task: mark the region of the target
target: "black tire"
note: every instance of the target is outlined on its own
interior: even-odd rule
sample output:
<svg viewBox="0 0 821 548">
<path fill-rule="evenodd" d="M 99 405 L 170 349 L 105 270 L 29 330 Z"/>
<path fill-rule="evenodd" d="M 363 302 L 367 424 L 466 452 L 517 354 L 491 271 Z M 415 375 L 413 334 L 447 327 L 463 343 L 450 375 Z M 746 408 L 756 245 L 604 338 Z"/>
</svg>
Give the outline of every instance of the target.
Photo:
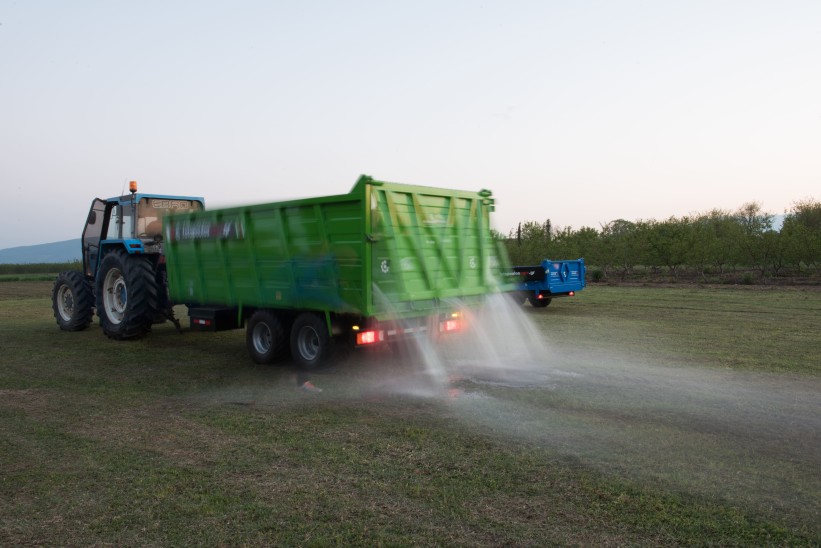
<svg viewBox="0 0 821 548">
<path fill-rule="evenodd" d="M 246 343 L 249 354 L 256 364 L 271 364 L 285 357 L 288 349 L 284 328 L 282 322 L 278 316 L 269 310 L 258 310 L 251 317 L 246 328 Z"/>
<path fill-rule="evenodd" d="M 53 287 L 52 296 L 54 316 L 60 329 L 67 331 L 78 331 L 86 329 L 93 319 L 94 307 L 94 296 L 91 284 L 80 271 L 67 271 L 58 274 Z"/>
<path fill-rule="evenodd" d="M 296 318 L 291 329 L 290 342 L 292 357 L 297 366 L 305 370 L 315 370 L 329 363 L 334 347 L 333 340 L 329 334 L 325 320 L 320 315 L 313 313 L 302 313 Z"/>
<path fill-rule="evenodd" d="M 542 308 L 547 307 L 551 303 L 552 299 L 546 298 L 539 299 L 535 297 L 528 297 L 528 301 L 533 307 L 538 308 Z"/>
<path fill-rule="evenodd" d="M 96 307 L 101 327 L 106 335 L 115 339 L 128 339 L 142 337 L 148 333 L 159 308 L 158 288 L 152 262 L 146 257 L 129 255 L 120 249 L 109 253 L 103 258 L 98 272 L 96 288 Z"/>
</svg>

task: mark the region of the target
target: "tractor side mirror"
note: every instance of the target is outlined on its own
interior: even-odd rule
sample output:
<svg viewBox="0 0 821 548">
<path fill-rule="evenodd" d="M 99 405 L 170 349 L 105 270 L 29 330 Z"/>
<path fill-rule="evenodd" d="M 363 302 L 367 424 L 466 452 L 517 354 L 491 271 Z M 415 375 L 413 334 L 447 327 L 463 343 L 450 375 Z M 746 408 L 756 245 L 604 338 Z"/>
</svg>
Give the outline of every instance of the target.
<svg viewBox="0 0 821 548">
<path fill-rule="evenodd" d="M 96 223 L 97 215 L 96 211 L 92 210 L 89 214 L 88 220 L 87 224 L 88 224 L 92 225 Z"/>
</svg>

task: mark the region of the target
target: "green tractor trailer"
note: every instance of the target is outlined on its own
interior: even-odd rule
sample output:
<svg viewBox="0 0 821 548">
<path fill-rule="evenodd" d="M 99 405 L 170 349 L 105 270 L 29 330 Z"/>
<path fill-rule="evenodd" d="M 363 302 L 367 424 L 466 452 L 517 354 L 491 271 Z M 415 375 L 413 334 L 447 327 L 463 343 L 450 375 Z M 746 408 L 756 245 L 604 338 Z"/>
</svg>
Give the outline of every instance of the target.
<svg viewBox="0 0 821 548">
<path fill-rule="evenodd" d="M 271 363 L 289 354 L 302 368 L 313 368 L 327 361 L 336 349 L 383 344 L 419 336 L 435 337 L 464 328 L 463 309 L 480 305 L 488 294 L 500 291 L 500 272 L 510 268 L 502 246 L 493 237 L 489 220 L 495 204 L 490 191 L 473 192 L 382 182 L 363 175 L 348 194 L 211 210 L 178 207 L 163 217 L 161 235 L 152 240 L 159 255 L 148 260 L 139 249 L 135 254 L 116 247 L 118 272 L 84 273 L 87 287 L 96 288 L 97 296 L 73 301 L 95 302 L 105 331 L 106 302 L 116 302 L 122 323 L 128 323 L 131 310 L 139 312 L 141 329 L 131 329 L 126 337 L 106 332 L 117 339 L 146 334 L 153 318 L 173 317 L 170 306 L 187 304 L 191 329 L 211 331 L 245 328 L 248 351 L 256 363 Z M 129 261 L 139 261 L 141 271 L 152 267 L 155 283 L 130 287 L 126 274 Z M 54 290 L 55 314 L 61 327 L 72 325 L 61 312 L 58 297 L 71 290 L 61 286 L 59 277 Z M 146 311 L 145 297 L 136 293 L 146 285 L 164 298 L 150 297 L 151 303 L 167 303 L 167 309 Z"/>
</svg>

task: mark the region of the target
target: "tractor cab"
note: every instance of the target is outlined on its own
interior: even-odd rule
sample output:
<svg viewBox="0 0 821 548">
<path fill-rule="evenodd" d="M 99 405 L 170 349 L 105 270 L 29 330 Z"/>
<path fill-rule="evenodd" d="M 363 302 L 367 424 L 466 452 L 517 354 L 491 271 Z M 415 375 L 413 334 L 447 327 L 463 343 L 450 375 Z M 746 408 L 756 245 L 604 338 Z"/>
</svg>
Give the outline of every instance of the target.
<svg viewBox="0 0 821 548">
<path fill-rule="evenodd" d="M 166 214 L 190 211 L 197 211 L 203 209 L 204 201 L 203 197 L 176 196 L 145 194 L 138 193 L 136 182 L 132 181 L 129 189 L 131 194 L 105 199 L 95 199 L 92 203 L 82 237 L 83 274 L 90 278 L 95 278 L 103 254 L 114 248 L 123 249 L 130 255 L 139 254 L 162 255 L 162 219 Z"/>
</svg>

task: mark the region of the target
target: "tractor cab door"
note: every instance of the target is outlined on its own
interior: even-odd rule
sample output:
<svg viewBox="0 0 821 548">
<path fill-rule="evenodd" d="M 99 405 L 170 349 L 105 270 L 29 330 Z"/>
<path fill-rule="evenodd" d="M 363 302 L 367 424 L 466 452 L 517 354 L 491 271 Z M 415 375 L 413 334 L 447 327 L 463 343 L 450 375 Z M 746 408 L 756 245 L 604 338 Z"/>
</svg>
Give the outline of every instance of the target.
<svg viewBox="0 0 821 548">
<path fill-rule="evenodd" d="M 86 276 L 93 277 L 96 273 L 97 264 L 99 255 L 100 241 L 104 235 L 107 222 L 106 209 L 107 203 L 100 199 L 95 199 L 92 203 L 86 225 L 83 231 L 82 238 L 83 269 Z"/>
</svg>

